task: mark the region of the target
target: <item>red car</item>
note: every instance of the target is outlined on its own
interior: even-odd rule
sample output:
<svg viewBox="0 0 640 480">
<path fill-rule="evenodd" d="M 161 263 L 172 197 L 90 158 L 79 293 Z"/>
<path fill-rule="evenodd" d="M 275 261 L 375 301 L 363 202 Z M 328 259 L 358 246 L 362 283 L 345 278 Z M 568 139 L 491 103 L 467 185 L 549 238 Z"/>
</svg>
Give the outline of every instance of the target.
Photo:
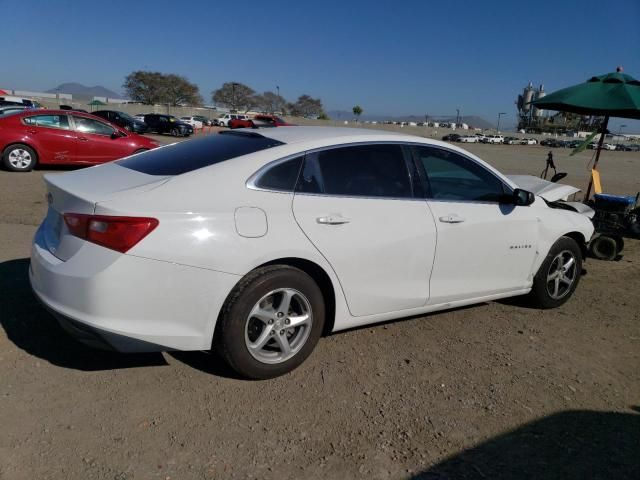
<svg viewBox="0 0 640 480">
<path fill-rule="evenodd" d="M 251 128 L 263 126 L 270 126 L 274 127 L 287 126 L 293 126 L 293 124 L 288 123 L 281 118 L 273 115 L 256 115 L 254 118 L 246 120 L 238 119 L 234 119 L 230 120 L 228 124 L 229 128 L 233 129 L 238 128 Z"/>
<path fill-rule="evenodd" d="M 151 139 L 127 131 L 98 117 L 85 113 L 66 110 L 26 110 L 19 113 L 3 116 L 0 120 L 0 150 L 4 166 L 11 171 L 29 171 L 39 164 L 59 165 L 63 164 L 90 165 L 103 163 L 157 147 L 159 143 Z"/>
</svg>

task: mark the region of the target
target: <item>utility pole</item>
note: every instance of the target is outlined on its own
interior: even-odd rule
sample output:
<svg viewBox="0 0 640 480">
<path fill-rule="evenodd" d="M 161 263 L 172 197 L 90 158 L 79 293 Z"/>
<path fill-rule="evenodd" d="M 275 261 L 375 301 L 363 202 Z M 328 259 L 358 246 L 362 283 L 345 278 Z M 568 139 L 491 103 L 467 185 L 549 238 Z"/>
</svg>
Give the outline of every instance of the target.
<svg viewBox="0 0 640 480">
<path fill-rule="evenodd" d="M 499 112 L 497 118 L 497 131 L 498 135 L 500 131 L 500 122 L 501 116 L 506 114 L 506 112 Z"/>
<path fill-rule="evenodd" d="M 621 135 L 622 135 L 622 129 L 627 127 L 627 125 L 620 125 L 619 133 L 617 139 L 616 144 L 616 148 L 618 144 L 619 144 Z"/>
<path fill-rule="evenodd" d="M 235 95 L 235 88 L 237 84 L 236 82 L 232 82 L 232 108 L 237 111 Z"/>
<path fill-rule="evenodd" d="M 276 108 L 279 113 L 282 114 L 282 112 L 280 108 L 280 87 L 278 86 L 276 86 L 277 92 L 277 106 Z"/>
</svg>

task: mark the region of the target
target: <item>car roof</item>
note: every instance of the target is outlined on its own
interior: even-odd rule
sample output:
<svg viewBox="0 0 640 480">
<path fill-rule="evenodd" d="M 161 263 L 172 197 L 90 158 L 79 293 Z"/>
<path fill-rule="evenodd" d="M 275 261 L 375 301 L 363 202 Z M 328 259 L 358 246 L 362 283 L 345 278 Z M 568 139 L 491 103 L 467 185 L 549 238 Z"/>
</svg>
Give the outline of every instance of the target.
<svg viewBox="0 0 640 480">
<path fill-rule="evenodd" d="M 72 110 L 64 110 L 42 109 L 26 109 L 21 112 L 17 112 L 13 115 L 18 118 L 22 118 L 27 116 L 36 115 L 68 115 L 72 114 L 76 116 L 98 120 L 104 123 L 108 123 L 112 127 L 118 130 L 123 131 L 120 127 L 116 125 L 104 118 L 87 112 L 83 112 Z"/>
<path fill-rule="evenodd" d="M 33 114 L 44 115 L 67 115 L 72 114 L 80 116 L 91 117 L 95 117 L 100 120 L 104 122 L 104 119 L 97 117 L 91 113 L 87 112 L 83 112 L 75 110 L 53 109 L 27 109 L 20 114 L 25 115 Z"/>
<path fill-rule="evenodd" d="M 359 128 L 339 127 L 305 126 L 290 126 L 286 127 L 279 127 L 266 130 L 258 130 L 260 135 L 288 144 L 303 142 L 326 141 L 339 140 L 344 137 L 350 137 L 356 140 L 371 141 L 388 139 L 390 137 L 398 137 L 398 140 L 409 137 L 422 142 L 425 138 L 406 135 L 394 132 L 376 130 Z M 256 130 L 246 128 L 246 131 L 256 132 Z M 245 129 L 240 129 L 236 131 L 241 131 Z"/>
</svg>

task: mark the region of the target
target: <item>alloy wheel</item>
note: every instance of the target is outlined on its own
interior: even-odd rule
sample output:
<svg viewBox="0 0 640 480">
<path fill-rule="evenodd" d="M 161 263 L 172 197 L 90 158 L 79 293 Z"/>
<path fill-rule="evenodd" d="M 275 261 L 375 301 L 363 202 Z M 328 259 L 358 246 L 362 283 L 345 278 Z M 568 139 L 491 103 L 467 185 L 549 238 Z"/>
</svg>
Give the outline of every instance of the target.
<svg viewBox="0 0 640 480">
<path fill-rule="evenodd" d="M 14 168 L 19 169 L 24 169 L 28 167 L 32 162 L 32 157 L 30 153 L 26 150 L 19 148 L 15 148 L 10 152 L 8 156 L 9 162 Z"/>
<path fill-rule="evenodd" d="M 552 299 L 557 300 L 566 296 L 570 291 L 578 276 L 576 265 L 576 259 L 573 252 L 568 250 L 564 250 L 554 257 L 549 267 L 546 286 L 547 292 Z"/>
<path fill-rule="evenodd" d="M 248 350 L 255 359 L 265 364 L 275 364 L 285 362 L 297 354 L 302 348 L 309 337 L 313 321 L 312 309 L 308 298 L 297 290 L 289 288 L 281 288 L 270 292 L 263 296 L 253 307 L 247 318 L 245 328 L 245 343 Z"/>
</svg>

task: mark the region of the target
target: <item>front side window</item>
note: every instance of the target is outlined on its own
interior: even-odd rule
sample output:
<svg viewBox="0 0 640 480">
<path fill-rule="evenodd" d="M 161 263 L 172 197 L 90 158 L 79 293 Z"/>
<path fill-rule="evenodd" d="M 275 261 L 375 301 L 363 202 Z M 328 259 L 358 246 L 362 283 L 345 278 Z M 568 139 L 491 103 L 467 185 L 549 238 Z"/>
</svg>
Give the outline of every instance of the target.
<svg viewBox="0 0 640 480">
<path fill-rule="evenodd" d="M 415 147 L 414 151 L 426 177 L 425 189 L 428 193 L 428 197 L 437 200 L 495 202 L 499 202 L 506 192 L 506 188 L 501 180 L 492 173 L 474 161 L 455 152 L 435 147 Z"/>
<path fill-rule="evenodd" d="M 93 119 L 78 116 L 74 116 L 74 121 L 76 126 L 76 130 L 83 133 L 91 134 L 104 135 L 109 136 L 114 133 L 114 129 L 111 127 L 103 123 Z"/>
<path fill-rule="evenodd" d="M 330 195 L 349 196 L 403 198 L 409 198 L 413 196 L 409 175 L 401 145 L 372 144 L 337 148 L 311 153 L 306 156 L 304 168 L 298 184 L 297 191 L 305 193 L 314 193 Z"/>
<path fill-rule="evenodd" d="M 30 125 L 42 127 L 54 128 L 69 129 L 69 123 L 67 115 L 32 115 L 34 116 L 25 117 L 23 120 L 25 124 Z"/>
</svg>

